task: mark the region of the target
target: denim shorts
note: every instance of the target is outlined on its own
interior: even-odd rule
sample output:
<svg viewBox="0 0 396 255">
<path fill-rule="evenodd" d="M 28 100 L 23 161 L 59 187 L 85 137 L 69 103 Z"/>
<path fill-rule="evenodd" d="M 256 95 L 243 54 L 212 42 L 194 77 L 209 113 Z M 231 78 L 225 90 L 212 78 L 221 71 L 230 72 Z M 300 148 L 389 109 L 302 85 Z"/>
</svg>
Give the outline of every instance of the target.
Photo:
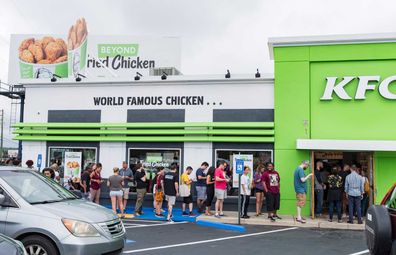
<svg viewBox="0 0 396 255">
<path fill-rule="evenodd" d="M 110 197 L 122 197 L 124 194 L 123 190 L 118 190 L 120 191 L 110 191 Z"/>
</svg>

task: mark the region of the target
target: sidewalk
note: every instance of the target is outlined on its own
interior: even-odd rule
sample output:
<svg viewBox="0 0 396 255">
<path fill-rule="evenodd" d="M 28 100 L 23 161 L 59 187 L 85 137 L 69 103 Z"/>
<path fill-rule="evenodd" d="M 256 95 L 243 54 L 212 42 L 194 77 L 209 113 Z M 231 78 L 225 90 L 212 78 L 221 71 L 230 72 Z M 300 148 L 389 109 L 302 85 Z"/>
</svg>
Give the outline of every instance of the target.
<svg viewBox="0 0 396 255">
<path fill-rule="evenodd" d="M 259 225 L 282 226 L 286 226 L 312 228 L 336 229 L 351 230 L 364 230 L 364 224 L 359 225 L 355 220 L 354 224 L 347 224 L 347 218 L 343 218 L 343 223 L 338 223 L 337 220 L 329 223 L 327 218 L 321 218 L 313 220 L 310 218 L 306 217 L 307 224 L 302 224 L 295 221 L 295 217 L 291 215 L 281 215 L 282 219 L 275 222 L 271 222 L 267 217 L 266 213 L 258 217 L 253 214 L 249 215 L 252 217 L 249 219 L 241 219 L 241 224 Z M 201 215 L 197 217 L 197 221 L 202 220 L 214 222 L 218 222 L 232 224 L 238 224 L 238 213 L 229 211 L 223 213 L 227 215 L 219 219 L 212 216 Z"/>
</svg>

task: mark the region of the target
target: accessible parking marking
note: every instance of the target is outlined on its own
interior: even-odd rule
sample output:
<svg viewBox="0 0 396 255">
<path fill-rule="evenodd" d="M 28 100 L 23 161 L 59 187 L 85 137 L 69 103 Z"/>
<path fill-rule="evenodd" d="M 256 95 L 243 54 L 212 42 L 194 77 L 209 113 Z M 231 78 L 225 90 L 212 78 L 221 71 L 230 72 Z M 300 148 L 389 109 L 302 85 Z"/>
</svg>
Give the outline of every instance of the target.
<svg viewBox="0 0 396 255">
<path fill-rule="evenodd" d="M 244 238 L 249 237 L 263 235 L 280 232 L 283 232 L 298 229 L 298 227 L 293 227 L 289 228 L 286 228 L 268 231 L 255 233 L 241 235 L 225 237 L 221 238 L 206 240 L 197 241 L 193 242 L 182 243 L 170 245 L 161 246 L 146 248 L 134 250 L 125 251 L 122 253 L 126 254 L 133 253 L 137 253 L 156 250 L 172 248 L 199 244 L 215 242 L 240 238 Z M 172 225 L 177 223 L 171 223 Z M 183 223 L 183 222 L 176 222 L 179 223 Z M 188 223 L 189 222 L 185 222 L 184 223 Z M 161 224 L 159 225 L 163 225 L 165 224 Z"/>
</svg>

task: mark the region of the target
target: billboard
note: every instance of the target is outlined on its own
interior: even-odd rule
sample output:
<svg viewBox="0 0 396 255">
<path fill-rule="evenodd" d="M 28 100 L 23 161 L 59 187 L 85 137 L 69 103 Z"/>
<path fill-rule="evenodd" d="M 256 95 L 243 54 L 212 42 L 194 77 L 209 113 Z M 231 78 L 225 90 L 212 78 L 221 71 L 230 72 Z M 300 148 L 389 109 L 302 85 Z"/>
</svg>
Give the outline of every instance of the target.
<svg viewBox="0 0 396 255">
<path fill-rule="evenodd" d="M 94 35 L 89 34 L 89 23 L 82 17 L 76 21 L 68 30 L 66 25 L 58 34 L 51 35 L 45 34 L 25 34 L 11 35 L 8 82 L 12 84 L 23 83 L 24 79 L 51 78 L 55 74 L 61 78 L 76 77 L 81 74 L 92 80 L 104 78 L 123 78 L 132 79 L 137 71 L 144 76 L 148 76 L 151 69 L 163 67 L 173 67 L 180 69 L 181 56 L 180 39 L 176 37 L 167 37 L 123 36 L 116 36 Z"/>
</svg>

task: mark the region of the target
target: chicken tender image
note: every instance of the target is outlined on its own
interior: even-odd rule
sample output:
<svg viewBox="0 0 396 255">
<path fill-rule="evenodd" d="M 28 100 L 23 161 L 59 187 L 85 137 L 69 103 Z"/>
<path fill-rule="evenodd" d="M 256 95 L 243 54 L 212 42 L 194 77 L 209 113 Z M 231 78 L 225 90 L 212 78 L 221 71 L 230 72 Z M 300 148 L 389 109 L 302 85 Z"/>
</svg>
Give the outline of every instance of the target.
<svg viewBox="0 0 396 255">
<path fill-rule="evenodd" d="M 34 63 L 34 58 L 33 54 L 28 50 L 26 49 L 20 52 L 20 59 L 26 62 L 30 63 Z"/>
<path fill-rule="evenodd" d="M 34 58 L 35 61 L 37 62 L 43 60 L 45 58 L 43 49 L 42 49 L 41 45 L 31 44 L 28 48 L 29 51 L 33 54 Z"/>
<path fill-rule="evenodd" d="M 39 64 L 51 64 L 52 62 L 50 60 L 44 59 L 37 62 Z"/>
<path fill-rule="evenodd" d="M 42 41 L 42 45 L 44 49 L 47 47 L 50 42 L 55 42 L 55 39 L 53 37 L 45 36 L 47 37 L 43 37 Z"/>
<path fill-rule="evenodd" d="M 56 38 L 58 39 L 55 39 L 55 42 L 62 47 L 62 52 L 61 56 L 66 55 L 67 53 L 67 46 L 64 40 L 60 38 Z"/>
<path fill-rule="evenodd" d="M 45 51 L 46 59 L 47 59 L 53 62 L 61 56 L 63 50 L 61 46 L 55 42 L 51 42 L 45 47 Z"/>
<path fill-rule="evenodd" d="M 87 25 L 85 20 L 86 19 L 82 18 L 77 20 L 75 25 L 74 25 L 69 29 L 68 38 L 68 49 L 71 50 L 78 48 L 86 39 L 88 33 L 87 29 Z"/>
<path fill-rule="evenodd" d="M 67 61 L 67 55 L 63 55 L 65 56 L 62 56 L 55 60 L 53 63 L 60 63 L 66 61 Z"/>
<path fill-rule="evenodd" d="M 29 38 L 24 40 L 23 40 L 20 45 L 19 48 L 19 50 L 20 52 L 24 50 L 28 49 L 29 46 L 35 42 L 34 38 Z"/>
</svg>

